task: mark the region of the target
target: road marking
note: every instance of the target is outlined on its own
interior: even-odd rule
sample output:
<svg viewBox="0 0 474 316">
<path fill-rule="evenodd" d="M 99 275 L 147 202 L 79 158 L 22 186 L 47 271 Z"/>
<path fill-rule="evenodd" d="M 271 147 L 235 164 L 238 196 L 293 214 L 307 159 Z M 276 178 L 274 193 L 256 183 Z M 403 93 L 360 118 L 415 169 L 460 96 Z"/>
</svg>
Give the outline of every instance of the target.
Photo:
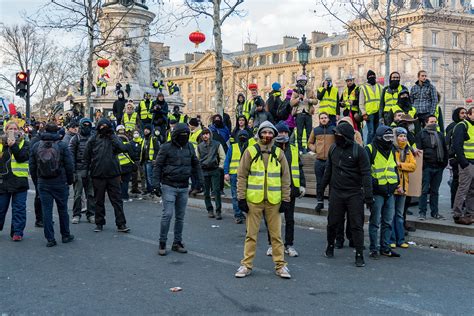
<svg viewBox="0 0 474 316">
<path fill-rule="evenodd" d="M 217 257 L 209 255 L 206 254 L 188 250 L 188 254 L 204 259 L 221 263 L 233 266 L 234 267 L 239 267 L 240 263 Z M 154 245 L 159 246 L 159 242 L 157 241 L 141 237 L 129 234 L 126 234 L 125 237 L 139 241 Z M 265 269 L 257 268 L 254 267 L 252 270 L 258 272 L 260 272 L 266 274 L 272 274 L 273 272 Z"/>
<path fill-rule="evenodd" d="M 407 312 L 414 313 L 418 315 L 429 316 L 442 316 L 442 314 L 429 311 L 422 309 L 419 308 L 408 304 L 391 301 L 373 297 L 369 297 L 368 300 L 371 304 L 372 303 L 379 305 L 384 305 L 390 307 L 391 307 L 402 310 Z"/>
</svg>

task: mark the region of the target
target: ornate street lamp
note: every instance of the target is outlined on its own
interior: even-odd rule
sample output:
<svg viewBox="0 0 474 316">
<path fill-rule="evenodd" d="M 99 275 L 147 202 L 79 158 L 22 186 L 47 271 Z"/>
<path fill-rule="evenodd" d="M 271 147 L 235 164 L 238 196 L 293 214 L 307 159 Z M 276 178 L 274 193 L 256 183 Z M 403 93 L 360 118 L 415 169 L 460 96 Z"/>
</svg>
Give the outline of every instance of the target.
<svg viewBox="0 0 474 316">
<path fill-rule="evenodd" d="M 303 75 L 306 75 L 306 65 L 308 64 L 309 60 L 309 54 L 311 50 L 311 47 L 306 43 L 306 39 L 305 35 L 303 35 L 302 40 L 302 42 L 297 48 L 299 59 L 299 63 L 302 65 L 303 69 Z"/>
</svg>

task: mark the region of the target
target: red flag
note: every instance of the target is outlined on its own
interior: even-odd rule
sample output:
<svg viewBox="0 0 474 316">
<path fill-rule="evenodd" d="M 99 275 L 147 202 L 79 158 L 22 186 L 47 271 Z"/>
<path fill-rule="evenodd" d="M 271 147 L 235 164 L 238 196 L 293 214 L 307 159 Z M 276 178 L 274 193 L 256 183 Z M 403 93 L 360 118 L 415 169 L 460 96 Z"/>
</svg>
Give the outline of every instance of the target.
<svg viewBox="0 0 474 316">
<path fill-rule="evenodd" d="M 11 103 L 7 106 L 9 107 L 9 112 L 11 116 L 14 115 L 16 115 L 17 114 L 16 107 L 13 103 Z"/>
</svg>

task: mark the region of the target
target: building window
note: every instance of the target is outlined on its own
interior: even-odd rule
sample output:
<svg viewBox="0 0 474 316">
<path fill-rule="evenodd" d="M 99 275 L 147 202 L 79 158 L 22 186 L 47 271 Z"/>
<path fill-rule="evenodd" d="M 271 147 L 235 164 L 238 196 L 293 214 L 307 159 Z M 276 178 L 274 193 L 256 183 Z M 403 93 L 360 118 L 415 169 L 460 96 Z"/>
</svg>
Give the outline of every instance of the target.
<svg viewBox="0 0 474 316">
<path fill-rule="evenodd" d="M 264 79 L 265 81 L 264 83 L 266 87 L 269 86 L 270 86 L 270 75 L 265 75 Z"/>
<path fill-rule="evenodd" d="M 225 79 L 224 82 L 224 89 L 228 89 L 228 79 Z"/>
<path fill-rule="evenodd" d="M 405 33 L 405 40 L 404 44 L 410 46 L 412 45 L 412 34 L 410 33 Z"/>
<path fill-rule="evenodd" d="M 167 69 L 166 73 L 166 77 L 171 77 L 171 69 Z"/>
<path fill-rule="evenodd" d="M 188 83 L 188 90 L 187 88 L 188 92 L 188 93 L 192 93 L 192 84 L 190 83 Z"/>
<path fill-rule="evenodd" d="M 197 88 L 198 92 L 202 92 L 202 82 L 200 82 L 202 81 L 198 82 L 198 90 Z"/>
<path fill-rule="evenodd" d="M 322 69 L 322 76 L 323 80 L 329 76 L 329 70 L 327 69 Z"/>
<path fill-rule="evenodd" d="M 243 78 L 241 78 L 240 81 L 240 86 L 243 90 L 247 90 L 246 84 L 246 80 Z"/>
<path fill-rule="evenodd" d="M 412 73 L 411 72 L 411 60 L 408 59 L 403 61 L 404 72 L 408 74 Z"/>
<path fill-rule="evenodd" d="M 432 60 L 432 72 L 433 74 L 437 74 L 438 72 L 438 59 L 434 58 Z"/>
<path fill-rule="evenodd" d="M 202 111 L 203 103 L 202 97 L 199 97 L 198 100 L 197 109 L 198 111 Z"/>
<path fill-rule="evenodd" d="M 247 60 L 247 66 L 249 67 L 253 67 L 254 63 L 254 61 L 252 57 L 248 57 Z"/>
<path fill-rule="evenodd" d="M 261 56 L 260 56 L 259 60 L 259 64 L 261 65 L 265 65 L 266 63 L 266 57 L 267 56 L 263 55 Z"/>
<path fill-rule="evenodd" d="M 459 42 L 459 33 L 452 33 L 452 47 L 454 48 L 458 48 Z"/>
<path fill-rule="evenodd" d="M 215 81 L 210 81 L 210 85 L 209 85 L 210 87 L 210 91 L 214 91 L 215 89 Z"/>
<path fill-rule="evenodd" d="M 324 47 L 323 50 L 323 57 L 328 57 L 329 55 L 329 49 L 328 47 Z"/>
<path fill-rule="evenodd" d="M 180 68 L 176 67 L 178 68 L 175 68 L 175 76 L 180 76 Z"/>
<path fill-rule="evenodd" d="M 278 53 L 274 53 L 272 56 L 272 63 L 275 64 L 279 63 L 279 55 Z"/>
<path fill-rule="evenodd" d="M 457 82 L 453 82 L 452 85 L 452 91 L 451 96 L 453 100 L 459 99 L 458 98 L 458 84 Z"/>
<path fill-rule="evenodd" d="M 193 104 L 192 99 L 188 99 L 188 101 L 187 105 L 188 109 L 192 111 L 193 109 Z"/>
<path fill-rule="evenodd" d="M 453 73 L 457 74 L 459 70 L 459 60 L 453 60 Z"/>
<path fill-rule="evenodd" d="M 437 31 L 432 31 L 432 46 L 437 46 L 438 44 L 438 36 L 439 32 Z"/>
<path fill-rule="evenodd" d="M 386 43 L 384 39 L 381 39 L 379 45 L 381 50 L 385 50 L 386 48 Z"/>
<path fill-rule="evenodd" d="M 289 62 L 293 61 L 293 53 L 291 51 L 287 51 L 289 52 L 286 52 L 286 61 Z"/>
<path fill-rule="evenodd" d="M 285 74 L 282 73 L 278 74 L 278 81 L 282 86 L 284 82 L 284 75 Z"/>
<path fill-rule="evenodd" d="M 210 100 L 209 107 L 210 110 L 214 110 L 215 109 L 215 105 L 216 101 L 215 103 L 215 98 L 213 95 Z"/>
<path fill-rule="evenodd" d="M 292 72 L 291 79 L 291 83 L 296 83 L 297 72 L 296 74 L 296 72 Z"/>
<path fill-rule="evenodd" d="M 345 54 L 346 48 L 346 46 L 344 45 L 340 45 L 339 55 L 341 55 L 341 56 Z"/>
<path fill-rule="evenodd" d="M 338 67 L 338 79 L 340 80 L 344 79 L 344 67 Z"/>
<path fill-rule="evenodd" d="M 257 79 L 254 75 L 253 77 L 252 75 L 251 82 L 257 84 Z"/>
<path fill-rule="evenodd" d="M 362 40 L 359 40 L 358 43 L 358 52 L 364 52 L 364 48 L 365 46 Z"/>
<path fill-rule="evenodd" d="M 185 75 L 189 75 L 189 67 L 187 66 L 185 66 L 185 70 L 184 71 Z"/>
<path fill-rule="evenodd" d="M 364 66 L 365 65 L 361 64 L 359 66 L 358 64 L 357 74 L 358 72 L 358 77 L 360 78 L 364 78 Z"/>
</svg>

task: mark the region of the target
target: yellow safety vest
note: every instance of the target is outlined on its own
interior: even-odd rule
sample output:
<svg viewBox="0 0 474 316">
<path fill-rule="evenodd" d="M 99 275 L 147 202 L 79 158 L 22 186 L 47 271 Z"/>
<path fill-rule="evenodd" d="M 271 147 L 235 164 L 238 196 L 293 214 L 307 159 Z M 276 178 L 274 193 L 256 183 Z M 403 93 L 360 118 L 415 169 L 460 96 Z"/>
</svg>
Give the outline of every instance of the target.
<svg viewBox="0 0 474 316">
<path fill-rule="evenodd" d="M 20 163 L 17 162 L 13 153 L 11 155 L 11 169 L 13 174 L 17 177 L 28 177 L 28 161 Z M 21 140 L 19 144 L 19 148 L 21 149 L 24 145 L 25 140 Z M 4 144 L 0 143 L 0 152 L 4 151 L 3 150 L 3 145 Z"/>
<path fill-rule="evenodd" d="M 474 125 L 469 122 L 465 120 L 460 123 L 464 123 L 466 126 L 469 139 L 464 141 L 464 147 L 463 145 L 464 152 L 466 159 L 474 160 Z"/>
<path fill-rule="evenodd" d="M 232 143 L 232 154 L 231 161 L 229 167 L 229 174 L 237 174 L 237 171 L 240 163 L 241 155 L 240 147 L 239 147 L 238 143 L 234 143 L 233 145 Z"/>
<path fill-rule="evenodd" d="M 179 123 L 184 123 L 185 119 L 185 115 L 184 114 L 180 114 Z M 170 113 L 169 115 L 168 113 L 168 116 L 169 120 L 173 120 L 171 119 L 177 120 L 175 115 Z"/>
<path fill-rule="evenodd" d="M 384 113 L 390 112 L 391 110 L 394 112 L 396 112 L 392 110 L 392 108 L 397 105 L 398 100 L 398 96 L 401 90 L 402 90 L 402 86 L 400 84 L 398 88 L 394 93 L 390 93 L 387 88 L 387 90 L 385 90 L 384 98 L 385 106 L 383 112 L 384 110 Z"/>
<path fill-rule="evenodd" d="M 344 108 L 348 110 L 350 110 L 351 108 L 351 106 L 349 102 L 347 101 L 355 101 L 357 98 L 356 94 L 356 90 L 358 90 L 358 88 L 356 85 L 355 87 L 351 92 L 349 95 L 349 90 L 347 86 L 343 89 L 342 99 L 344 102 Z M 352 112 L 353 111 L 357 112 L 359 110 L 357 105 L 352 104 Z"/>
<path fill-rule="evenodd" d="M 253 99 L 251 100 L 246 100 L 243 105 L 242 111 L 242 115 L 244 115 L 248 121 L 249 117 L 250 119 L 250 112 L 252 107 L 254 103 Z"/>
<path fill-rule="evenodd" d="M 319 113 L 325 112 L 329 115 L 336 115 L 336 110 L 338 95 L 338 91 L 337 87 L 333 86 L 331 88 L 330 94 L 328 94 L 327 89 L 322 99 L 319 103 Z M 317 89 L 319 93 L 320 92 L 325 88 L 321 87 Z"/>
<path fill-rule="evenodd" d="M 307 143 L 308 139 L 307 136 L 306 129 L 303 129 L 302 138 L 302 147 L 304 148 L 308 148 Z M 294 137 L 295 142 L 297 142 L 298 138 L 297 128 L 295 128 L 294 131 L 295 139 Z"/>
<path fill-rule="evenodd" d="M 298 147 L 294 145 L 290 145 L 291 153 L 291 172 L 293 183 L 293 185 L 297 188 L 301 187 L 300 186 L 300 177 L 299 160 Z"/>
<path fill-rule="evenodd" d="M 152 119 L 152 114 L 147 108 L 144 100 L 143 100 L 141 101 L 140 102 L 140 119 L 143 120 L 148 119 Z M 151 103 L 150 105 L 150 111 L 151 109 Z"/>
<path fill-rule="evenodd" d="M 409 114 L 413 119 L 415 117 L 416 113 L 417 112 L 415 107 L 412 106 L 410 110 L 405 114 Z M 398 104 L 395 105 L 390 108 L 394 115 L 397 111 L 403 111 Z"/>
<path fill-rule="evenodd" d="M 200 135 L 201 135 L 202 131 L 202 129 L 198 129 L 200 130 L 196 130 L 190 133 L 189 140 L 190 143 L 196 148 L 198 144 L 197 145 L 197 140 Z"/>
<path fill-rule="evenodd" d="M 168 131 L 167 142 L 170 142 L 171 140 L 172 131 L 170 131 L 172 130 Z"/>
<path fill-rule="evenodd" d="M 122 165 L 126 165 L 132 163 L 132 160 L 129 159 L 128 155 L 123 154 L 125 153 L 122 153 L 118 154 L 119 163 L 122 167 Z M 128 144 L 128 142 L 123 142 L 124 144 Z"/>
<path fill-rule="evenodd" d="M 254 161 L 253 160 L 256 156 L 258 152 L 254 145 L 247 149 L 250 154 L 252 162 L 250 168 L 247 184 L 246 199 L 250 202 L 256 204 L 263 202 L 264 198 L 265 182 L 266 184 L 266 195 L 269 203 L 275 205 L 280 203 L 282 199 L 281 180 L 281 165 L 278 160 L 269 158 L 267 167 L 264 166 L 263 158 L 260 157 Z M 275 154 L 279 157 L 281 153 L 281 149 L 277 148 L 275 150 Z"/>
<path fill-rule="evenodd" d="M 153 161 L 154 157 L 154 148 L 153 141 L 154 139 L 151 135 L 150 138 L 149 152 L 148 154 L 150 162 L 151 161 Z M 143 139 L 141 149 L 142 154 L 145 146 L 145 139 Z"/>
<path fill-rule="evenodd" d="M 133 113 L 132 114 L 130 118 L 129 115 L 130 114 L 125 113 L 123 117 L 123 121 L 125 126 L 125 130 L 128 131 L 130 131 L 135 130 L 137 119 L 137 113 L 135 112 Z"/>
<path fill-rule="evenodd" d="M 382 88 L 380 84 L 376 83 L 375 88 L 376 86 L 376 91 L 374 92 L 370 86 L 366 84 L 362 85 L 362 89 L 364 94 L 365 100 L 365 109 L 367 114 L 369 115 L 373 114 L 378 113 L 380 106 L 381 94 Z"/>
<path fill-rule="evenodd" d="M 437 119 L 438 123 L 437 130 L 437 132 L 441 132 L 441 129 L 439 125 L 440 108 L 440 106 L 439 105 L 440 104 L 436 105 L 436 109 L 434 115 Z"/>
<path fill-rule="evenodd" d="M 153 85 L 153 88 L 157 89 L 159 85 L 160 84 L 156 81 L 154 81 L 152 85 Z"/>
<path fill-rule="evenodd" d="M 377 180 L 378 185 L 395 184 L 398 182 L 397 171 L 396 172 L 397 165 L 394 158 L 393 151 L 390 151 L 390 154 L 387 160 L 380 152 L 377 152 L 374 161 L 373 165 L 371 167 L 371 174 L 373 178 Z M 371 153 L 373 149 L 372 144 L 367 145 Z"/>
</svg>

